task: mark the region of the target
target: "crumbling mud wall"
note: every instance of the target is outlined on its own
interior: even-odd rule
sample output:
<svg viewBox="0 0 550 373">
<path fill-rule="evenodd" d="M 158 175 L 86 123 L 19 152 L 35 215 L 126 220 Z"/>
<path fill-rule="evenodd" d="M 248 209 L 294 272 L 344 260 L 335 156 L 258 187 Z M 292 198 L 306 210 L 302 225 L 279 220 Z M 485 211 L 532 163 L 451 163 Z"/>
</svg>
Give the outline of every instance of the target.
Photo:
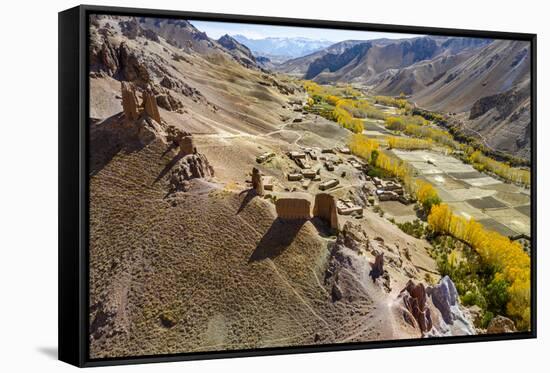
<svg viewBox="0 0 550 373">
<path fill-rule="evenodd" d="M 181 136 L 176 139 L 176 142 L 179 146 L 180 150 L 180 154 L 187 155 L 195 153 L 195 148 L 193 139 L 191 135 L 187 135 L 185 136 Z"/>
<path fill-rule="evenodd" d="M 311 204 L 310 200 L 302 196 L 298 195 L 296 196 L 292 196 L 284 197 L 277 199 L 275 204 L 278 217 L 282 219 L 311 219 Z"/>
<path fill-rule="evenodd" d="M 339 230 L 338 222 L 338 218 L 336 202 L 335 198 L 331 195 L 326 193 L 321 193 L 316 195 L 313 213 L 313 217 L 317 217 L 325 221 L 330 225 L 331 229 Z"/>
<path fill-rule="evenodd" d="M 166 132 L 166 139 L 169 143 L 173 143 L 179 147 L 179 153 L 183 156 L 196 153 L 197 152 L 192 135 L 191 133 L 181 130 L 173 125 L 168 125 Z"/>
<path fill-rule="evenodd" d="M 263 184 L 262 175 L 260 171 L 255 166 L 252 171 L 252 187 L 256 192 L 257 195 L 262 196 L 264 195 L 264 188 Z"/>
</svg>

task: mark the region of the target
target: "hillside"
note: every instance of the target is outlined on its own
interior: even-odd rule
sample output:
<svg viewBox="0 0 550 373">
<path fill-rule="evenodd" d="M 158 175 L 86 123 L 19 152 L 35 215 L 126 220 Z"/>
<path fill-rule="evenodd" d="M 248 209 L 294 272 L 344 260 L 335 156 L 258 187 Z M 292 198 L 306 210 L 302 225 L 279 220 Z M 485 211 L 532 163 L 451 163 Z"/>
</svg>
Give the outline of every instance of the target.
<svg viewBox="0 0 550 373">
<path fill-rule="evenodd" d="M 284 72 L 295 75 L 301 74 L 305 79 L 312 79 L 318 82 L 323 83 L 342 81 L 367 83 L 378 74 L 393 69 L 397 69 L 409 66 L 419 61 L 429 60 L 437 56 L 448 55 L 475 48 L 488 42 L 481 39 L 455 40 L 451 43 L 446 38 L 432 37 L 418 37 L 409 39 L 379 39 L 367 41 L 350 40 L 336 43 L 327 48 L 312 54 L 285 62 L 277 67 L 278 71 Z"/>
</svg>

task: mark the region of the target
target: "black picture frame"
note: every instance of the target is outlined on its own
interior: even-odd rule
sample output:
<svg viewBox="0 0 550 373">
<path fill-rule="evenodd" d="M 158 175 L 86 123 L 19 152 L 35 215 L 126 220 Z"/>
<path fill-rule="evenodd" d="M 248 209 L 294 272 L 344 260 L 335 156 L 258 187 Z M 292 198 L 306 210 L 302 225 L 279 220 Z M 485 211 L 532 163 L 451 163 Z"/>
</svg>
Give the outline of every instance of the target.
<svg viewBox="0 0 550 373">
<path fill-rule="evenodd" d="M 58 23 L 59 89 L 58 103 L 59 123 L 59 240 L 58 254 L 59 270 L 58 276 L 59 304 L 58 328 L 59 360 L 81 367 L 240 357 L 349 350 L 474 342 L 536 338 L 537 332 L 537 295 L 536 291 L 537 259 L 536 239 L 537 163 L 536 155 L 537 109 L 536 34 L 377 24 L 335 21 L 268 17 L 161 10 L 81 5 L 59 13 Z M 88 221 L 88 180 L 88 142 L 87 123 L 89 115 L 88 20 L 90 14 L 101 14 L 189 19 L 196 20 L 247 23 L 385 32 L 476 37 L 528 41 L 531 45 L 531 97 L 532 101 L 531 120 L 531 178 L 531 331 L 503 334 L 445 337 L 307 346 L 209 352 L 99 359 L 90 359 L 88 352 L 88 299 Z"/>
</svg>

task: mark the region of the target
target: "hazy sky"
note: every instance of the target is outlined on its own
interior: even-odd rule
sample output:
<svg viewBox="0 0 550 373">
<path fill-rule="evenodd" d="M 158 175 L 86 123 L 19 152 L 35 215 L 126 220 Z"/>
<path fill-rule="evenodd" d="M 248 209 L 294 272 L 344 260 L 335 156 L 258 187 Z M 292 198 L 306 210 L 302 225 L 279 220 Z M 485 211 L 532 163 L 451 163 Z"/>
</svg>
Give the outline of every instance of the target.
<svg viewBox="0 0 550 373">
<path fill-rule="evenodd" d="M 346 40 L 366 40 L 382 38 L 389 38 L 393 39 L 413 37 L 420 35 L 359 31 L 324 29 L 304 27 L 271 26 L 267 25 L 247 24 L 218 22 L 202 21 L 189 21 L 199 30 L 205 32 L 210 38 L 217 39 L 225 34 L 234 35 L 240 34 L 250 39 L 260 39 L 270 37 L 303 37 L 318 40 L 327 40 L 332 42 L 336 42 Z"/>
</svg>

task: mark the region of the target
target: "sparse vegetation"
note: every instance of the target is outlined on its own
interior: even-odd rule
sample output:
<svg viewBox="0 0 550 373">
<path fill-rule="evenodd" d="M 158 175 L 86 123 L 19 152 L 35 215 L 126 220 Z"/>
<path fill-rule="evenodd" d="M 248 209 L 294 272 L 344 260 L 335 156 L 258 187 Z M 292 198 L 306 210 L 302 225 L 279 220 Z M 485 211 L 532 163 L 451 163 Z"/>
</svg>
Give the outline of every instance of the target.
<svg viewBox="0 0 550 373">
<path fill-rule="evenodd" d="M 381 111 L 374 108 L 364 99 L 360 98 L 361 93 L 350 86 L 338 87 L 331 86 L 329 87 L 319 85 L 311 81 L 304 81 L 303 86 L 309 94 L 311 99 L 308 103 L 307 110 L 315 112 L 328 119 L 338 123 L 343 127 L 357 134 L 362 133 L 364 129 L 363 118 L 384 119 L 385 115 Z"/>
<path fill-rule="evenodd" d="M 374 99 L 377 104 L 381 104 L 382 105 L 395 107 L 400 109 L 404 109 L 406 112 L 410 112 L 412 110 L 413 106 L 404 98 L 400 97 L 401 98 L 396 98 L 385 96 L 375 96 Z"/>
<path fill-rule="evenodd" d="M 421 238 L 425 238 L 428 233 L 429 233 L 429 229 L 428 225 L 419 219 L 415 219 L 414 221 L 410 222 L 409 221 L 402 223 L 397 223 L 397 226 L 404 232 L 414 237 L 419 239 Z"/>
</svg>

